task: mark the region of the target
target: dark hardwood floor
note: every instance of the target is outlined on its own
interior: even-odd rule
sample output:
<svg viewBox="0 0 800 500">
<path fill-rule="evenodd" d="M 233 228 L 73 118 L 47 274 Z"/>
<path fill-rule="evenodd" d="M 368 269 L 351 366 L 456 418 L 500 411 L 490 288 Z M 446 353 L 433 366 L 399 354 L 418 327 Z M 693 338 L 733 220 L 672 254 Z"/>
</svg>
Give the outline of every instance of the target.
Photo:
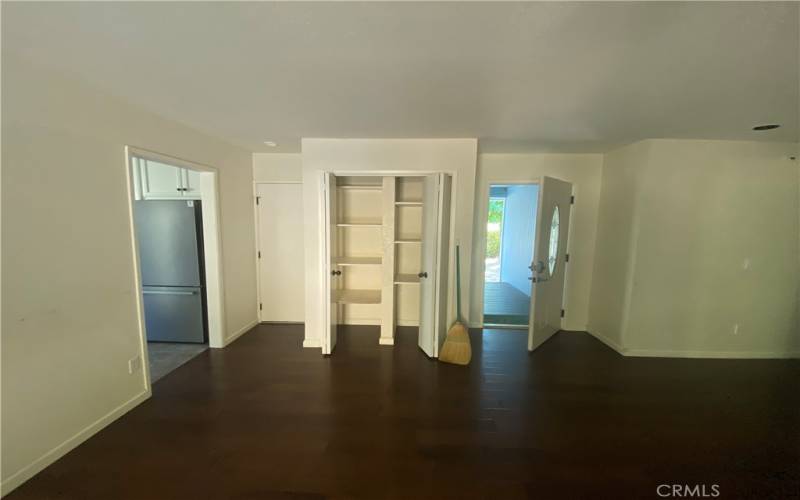
<svg viewBox="0 0 800 500">
<path fill-rule="evenodd" d="M 224 350 L 208 350 L 154 384 L 154 396 L 9 495 L 9 500 L 66 498 L 83 499 L 456 498 L 512 499 L 517 498 L 656 498 L 659 484 L 702 485 L 719 485 L 720 498 L 797 498 L 800 493 L 800 360 L 695 360 L 623 358 L 586 333 L 560 332 L 533 354 L 527 354 L 525 333 L 504 330 L 473 332 L 474 361 L 468 368 L 441 364 L 427 359 L 417 347 L 415 331 L 403 331 L 395 348 L 377 346 L 377 331 L 368 327 L 347 327 L 332 358 L 323 358 L 316 349 L 301 349 L 302 326 L 259 326 Z"/>
</svg>

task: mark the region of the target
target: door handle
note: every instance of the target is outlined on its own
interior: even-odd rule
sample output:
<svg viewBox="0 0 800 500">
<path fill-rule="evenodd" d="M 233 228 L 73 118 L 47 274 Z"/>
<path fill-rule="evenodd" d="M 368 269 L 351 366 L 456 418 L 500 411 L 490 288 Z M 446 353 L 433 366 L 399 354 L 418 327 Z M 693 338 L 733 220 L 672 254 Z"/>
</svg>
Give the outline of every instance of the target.
<svg viewBox="0 0 800 500">
<path fill-rule="evenodd" d="M 333 270 L 332 272 L 331 270 L 331 275 L 336 276 L 340 275 L 343 273 L 339 270 Z"/>
<path fill-rule="evenodd" d="M 419 278 L 426 278 L 428 277 L 428 273 L 426 272 L 419 272 L 418 275 Z"/>
</svg>

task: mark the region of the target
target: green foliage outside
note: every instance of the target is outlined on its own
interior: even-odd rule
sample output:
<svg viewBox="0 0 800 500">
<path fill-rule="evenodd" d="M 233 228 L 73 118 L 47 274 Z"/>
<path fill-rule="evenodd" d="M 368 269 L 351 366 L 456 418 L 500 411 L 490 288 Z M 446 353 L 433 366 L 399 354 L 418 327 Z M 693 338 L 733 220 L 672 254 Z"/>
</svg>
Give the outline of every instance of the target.
<svg viewBox="0 0 800 500">
<path fill-rule="evenodd" d="M 504 206 L 504 200 L 498 199 L 490 199 L 489 206 L 487 236 L 486 258 L 495 258 L 499 256 L 500 250 L 500 241 L 503 218 Z"/>
<path fill-rule="evenodd" d="M 486 258 L 495 258 L 499 256 L 500 244 L 500 231 L 487 232 L 487 243 Z"/>
<path fill-rule="evenodd" d="M 504 205 L 505 201 L 501 199 L 490 199 L 489 204 L 488 223 L 498 223 L 502 224 L 503 215 L 504 209 Z"/>
</svg>

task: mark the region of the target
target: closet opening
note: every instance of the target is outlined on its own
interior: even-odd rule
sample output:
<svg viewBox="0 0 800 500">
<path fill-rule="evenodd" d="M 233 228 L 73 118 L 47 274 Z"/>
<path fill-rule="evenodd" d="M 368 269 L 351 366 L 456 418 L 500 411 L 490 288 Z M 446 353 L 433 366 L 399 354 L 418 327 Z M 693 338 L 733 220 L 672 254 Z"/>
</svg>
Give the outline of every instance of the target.
<svg viewBox="0 0 800 500">
<path fill-rule="evenodd" d="M 348 335 L 375 335 L 376 345 L 391 346 L 398 342 L 416 342 L 427 356 L 436 358 L 447 320 L 447 285 L 448 281 L 451 177 L 444 174 L 414 175 L 336 175 L 325 173 L 323 188 L 325 262 L 322 268 L 330 299 L 326 311 L 328 330 L 323 346 L 323 354 L 331 354 L 337 342 L 337 332 L 340 325 L 369 325 L 375 329 L 347 328 Z"/>
<path fill-rule="evenodd" d="M 499 326 L 527 328 L 530 321 L 531 299 L 531 268 L 533 261 L 539 188 L 538 184 L 491 184 L 489 188 L 488 213 L 486 224 L 486 241 L 483 312 L 484 326 Z"/>
</svg>

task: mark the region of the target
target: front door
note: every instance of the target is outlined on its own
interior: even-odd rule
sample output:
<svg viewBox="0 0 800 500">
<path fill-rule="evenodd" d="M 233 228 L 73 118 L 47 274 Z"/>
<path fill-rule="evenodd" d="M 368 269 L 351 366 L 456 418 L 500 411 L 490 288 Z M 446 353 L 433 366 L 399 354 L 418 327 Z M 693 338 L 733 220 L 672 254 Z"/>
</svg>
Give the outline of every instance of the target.
<svg viewBox="0 0 800 500">
<path fill-rule="evenodd" d="M 572 198 L 572 185 L 567 182 L 548 177 L 543 177 L 540 190 L 533 260 L 531 266 L 532 282 L 528 348 L 531 352 L 561 329 L 561 314 L 563 303 L 566 263 L 567 240 Z"/>
</svg>

